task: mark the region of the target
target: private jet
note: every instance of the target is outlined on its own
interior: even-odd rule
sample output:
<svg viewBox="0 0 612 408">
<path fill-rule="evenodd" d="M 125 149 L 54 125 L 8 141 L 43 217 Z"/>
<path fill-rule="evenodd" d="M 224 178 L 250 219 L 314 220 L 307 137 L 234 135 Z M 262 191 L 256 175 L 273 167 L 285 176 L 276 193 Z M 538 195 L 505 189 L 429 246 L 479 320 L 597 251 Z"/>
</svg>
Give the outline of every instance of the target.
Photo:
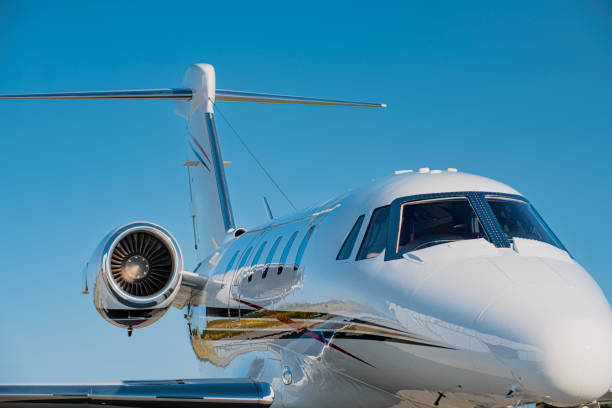
<svg viewBox="0 0 612 408">
<path fill-rule="evenodd" d="M 381 104 L 319 99 L 216 89 L 214 68 L 206 63 L 189 66 L 179 88 L 143 90 L 16 95 L 1 95 L 4 100 L 172 100 L 178 114 L 186 119 L 188 194 L 198 263 L 184 268 L 181 246 L 165 227 L 141 220 L 117 227 L 102 239 L 85 268 L 82 287 L 103 319 L 132 335 L 133 330 L 156 323 L 172 306 L 184 310 L 185 328 L 197 360 L 228 372 L 227 378 L 179 379 L 83 384 L 0 384 L 0 406 L 20 406 L 223 407 L 458 407 L 511 408 L 543 404 L 568 408 L 607 401 L 612 383 L 612 310 L 599 286 L 562 243 L 527 198 L 514 188 L 492 179 L 448 168 L 403 170 L 284 217 L 276 218 L 265 201 L 269 221 L 247 230 L 235 224 L 214 115 L 216 104 L 224 101 L 366 107 L 385 107 Z"/>
</svg>

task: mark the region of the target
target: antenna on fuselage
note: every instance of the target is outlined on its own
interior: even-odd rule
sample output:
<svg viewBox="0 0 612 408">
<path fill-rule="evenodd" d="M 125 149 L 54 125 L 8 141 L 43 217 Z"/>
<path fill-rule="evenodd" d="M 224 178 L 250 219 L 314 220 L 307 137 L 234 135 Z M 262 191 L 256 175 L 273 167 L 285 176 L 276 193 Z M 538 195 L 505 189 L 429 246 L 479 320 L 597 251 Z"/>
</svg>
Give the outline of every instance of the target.
<svg viewBox="0 0 612 408">
<path fill-rule="evenodd" d="M 272 212 L 267 199 L 264 195 L 263 197 L 263 201 L 268 218 L 270 221 L 274 219 Z"/>
</svg>

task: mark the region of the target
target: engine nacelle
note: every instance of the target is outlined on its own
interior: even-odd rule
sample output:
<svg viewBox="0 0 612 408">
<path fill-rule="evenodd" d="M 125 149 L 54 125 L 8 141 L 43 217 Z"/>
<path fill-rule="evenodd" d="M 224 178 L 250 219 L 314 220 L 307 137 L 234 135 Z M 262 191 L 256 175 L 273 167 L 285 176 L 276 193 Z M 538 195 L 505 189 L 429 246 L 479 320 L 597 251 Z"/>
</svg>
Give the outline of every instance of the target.
<svg viewBox="0 0 612 408">
<path fill-rule="evenodd" d="M 94 305 L 105 320 L 119 327 L 131 329 L 147 326 L 161 318 L 170 307 L 177 295 L 181 285 L 183 266 L 182 254 L 179 246 L 173 236 L 163 228 L 155 224 L 146 222 L 134 222 L 117 228 L 109 233 L 98 246 L 86 267 L 86 285 L 93 294 Z"/>
</svg>

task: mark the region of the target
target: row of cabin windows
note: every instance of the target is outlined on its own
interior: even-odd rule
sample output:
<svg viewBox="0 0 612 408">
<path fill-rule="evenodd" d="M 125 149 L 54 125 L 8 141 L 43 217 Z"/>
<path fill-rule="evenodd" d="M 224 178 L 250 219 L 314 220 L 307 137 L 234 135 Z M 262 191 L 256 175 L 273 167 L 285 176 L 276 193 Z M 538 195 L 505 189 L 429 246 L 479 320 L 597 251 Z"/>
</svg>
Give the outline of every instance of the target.
<svg viewBox="0 0 612 408">
<path fill-rule="evenodd" d="M 281 274 L 291 249 L 298 234 L 296 230 L 289 238 L 286 243 L 279 259 L 279 265 L 277 273 Z M 316 226 L 313 226 L 308 229 L 301 242 L 297 252 L 294 266 L 298 267 L 301 262 L 307 245 Z M 279 236 L 275 240 L 267 254 L 265 261 L 265 265 L 270 265 L 279 246 L 283 236 Z M 250 266 L 252 267 L 258 264 L 261 257 L 269 241 L 264 241 L 259 245 L 251 262 Z M 254 247 L 250 245 L 243 253 L 238 264 L 236 270 L 245 266 Z M 225 272 L 231 271 L 241 251 L 237 250 L 232 257 L 227 265 Z M 267 267 L 261 277 L 265 278 L 267 274 Z"/>
</svg>

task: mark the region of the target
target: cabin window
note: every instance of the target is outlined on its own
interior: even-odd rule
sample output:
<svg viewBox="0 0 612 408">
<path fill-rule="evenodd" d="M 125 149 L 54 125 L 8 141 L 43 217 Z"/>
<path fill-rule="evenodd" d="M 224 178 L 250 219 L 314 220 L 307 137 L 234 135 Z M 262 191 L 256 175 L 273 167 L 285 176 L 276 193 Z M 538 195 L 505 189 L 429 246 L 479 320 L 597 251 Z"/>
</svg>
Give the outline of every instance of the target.
<svg viewBox="0 0 612 408">
<path fill-rule="evenodd" d="M 291 236 L 288 240 L 282 253 L 281 256 L 279 263 L 280 263 L 277 273 L 281 275 L 283 268 L 283 266 L 286 262 L 289 253 L 293 244 L 298 233 L 296 230 Z"/>
<path fill-rule="evenodd" d="M 235 252 L 227 266 L 225 272 L 228 272 L 232 267 L 236 259 L 240 252 L 240 250 L 239 250 Z"/>
<path fill-rule="evenodd" d="M 466 197 L 452 197 L 437 199 L 425 200 L 403 203 L 400 209 L 400 227 L 397 239 L 396 250 L 399 254 L 459 240 L 487 238 L 485 231 L 477 215 Z"/>
<path fill-rule="evenodd" d="M 255 255 L 251 264 L 252 267 L 258 263 L 262 253 L 267 243 L 267 241 L 264 241 L 260 246 Z"/>
<path fill-rule="evenodd" d="M 389 206 L 386 206 L 375 209 L 373 212 L 366 232 L 359 251 L 356 260 L 360 260 L 373 258 L 377 256 L 385 249 L 387 240 L 388 228 L 388 223 L 390 207 Z"/>
<path fill-rule="evenodd" d="M 503 231 L 510 240 L 515 237 L 541 241 L 565 250 L 561 243 L 529 203 L 522 200 L 503 197 L 487 196 L 486 199 L 498 221 Z"/>
<path fill-rule="evenodd" d="M 281 236 L 276 239 L 271 248 L 266 259 L 266 264 L 269 265 L 272 261 L 276 251 L 282 238 L 282 236 Z"/>
<path fill-rule="evenodd" d="M 351 230 L 348 235 L 344 241 L 336 258 L 336 260 L 344 260 L 349 259 L 362 226 L 365 215 L 361 214 L 357 219 Z"/>
<path fill-rule="evenodd" d="M 243 267 L 246 263 L 249 256 L 252 250 L 252 247 L 248 247 L 248 248 L 243 255 L 237 269 L 239 269 Z"/>
<path fill-rule="evenodd" d="M 295 265 L 296 267 L 300 265 L 301 261 L 307 245 L 312 234 L 315 228 L 315 226 L 311 226 L 313 227 L 309 228 L 301 242 L 296 256 Z"/>
<path fill-rule="evenodd" d="M 272 261 L 276 251 L 282 238 L 282 236 L 281 236 L 276 239 L 271 248 L 266 258 L 266 263 L 265 261 L 266 266 L 262 272 L 262 279 L 266 278 L 269 268 L 270 265 Z"/>
</svg>

